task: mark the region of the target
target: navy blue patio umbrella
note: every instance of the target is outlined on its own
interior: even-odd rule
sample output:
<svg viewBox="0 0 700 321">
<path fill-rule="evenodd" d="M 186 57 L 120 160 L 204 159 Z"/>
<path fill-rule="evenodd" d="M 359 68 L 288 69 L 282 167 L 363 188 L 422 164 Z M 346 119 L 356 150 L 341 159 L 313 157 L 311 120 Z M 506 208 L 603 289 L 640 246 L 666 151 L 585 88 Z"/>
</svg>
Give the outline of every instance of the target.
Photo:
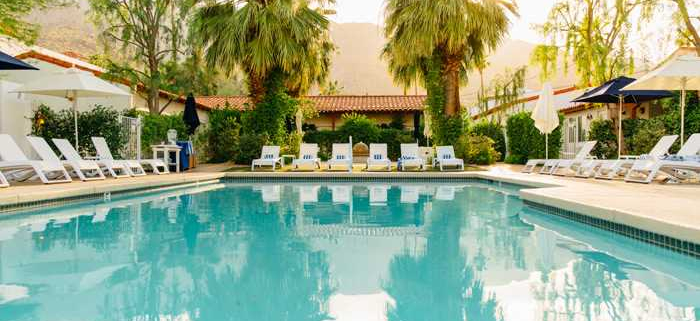
<svg viewBox="0 0 700 321">
<path fill-rule="evenodd" d="M 197 128 L 201 125 L 196 109 L 196 102 L 194 97 L 191 92 L 187 97 L 185 104 L 185 108 L 184 112 L 183 119 L 186 124 L 188 128 L 188 134 L 193 135 Z"/>
<path fill-rule="evenodd" d="M 625 103 L 639 103 L 656 100 L 672 96 L 671 91 L 659 90 L 620 90 L 635 81 L 636 79 L 622 76 L 611 80 L 598 87 L 591 89 L 571 102 L 606 103 L 614 103 L 619 104 L 618 149 L 618 159 L 621 155 L 622 131 L 622 105 Z"/>
<path fill-rule="evenodd" d="M 39 70 L 35 67 L 22 61 L 0 51 L 0 70 Z"/>
</svg>

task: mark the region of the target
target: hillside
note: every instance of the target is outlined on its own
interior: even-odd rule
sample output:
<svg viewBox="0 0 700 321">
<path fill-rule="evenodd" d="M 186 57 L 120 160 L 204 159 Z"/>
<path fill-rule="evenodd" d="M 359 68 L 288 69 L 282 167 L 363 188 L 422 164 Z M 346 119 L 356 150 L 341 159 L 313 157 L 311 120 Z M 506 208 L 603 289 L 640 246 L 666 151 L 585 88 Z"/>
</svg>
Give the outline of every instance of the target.
<svg viewBox="0 0 700 321">
<path fill-rule="evenodd" d="M 379 58 L 385 40 L 380 26 L 366 23 L 348 23 L 340 24 L 332 23 L 331 28 L 331 35 L 338 48 L 333 61 L 330 78 L 337 81 L 343 89 L 343 93 L 356 95 L 403 94 L 404 89 L 394 84 L 387 70 L 386 62 Z M 59 52 L 73 51 L 86 56 L 99 52 L 95 28 L 89 20 L 86 10 L 86 0 L 80 0 L 78 6 L 35 12 L 31 19 L 42 26 L 41 33 L 37 44 Z M 488 59 L 490 64 L 484 75 L 486 85 L 497 75 L 504 73 L 506 69 L 514 69 L 529 63 L 530 54 L 536 45 L 518 40 L 506 40 Z M 473 101 L 479 88 L 479 76 L 475 73 L 470 76 L 470 83 L 462 89 L 462 100 L 466 103 Z M 526 80 L 527 89 L 536 89 L 540 87 L 537 68 L 530 66 Z M 567 76 L 560 75 L 554 83 L 555 87 L 573 84 L 575 78 L 571 72 Z M 422 89 L 411 88 L 408 93 L 423 93 Z"/>
</svg>

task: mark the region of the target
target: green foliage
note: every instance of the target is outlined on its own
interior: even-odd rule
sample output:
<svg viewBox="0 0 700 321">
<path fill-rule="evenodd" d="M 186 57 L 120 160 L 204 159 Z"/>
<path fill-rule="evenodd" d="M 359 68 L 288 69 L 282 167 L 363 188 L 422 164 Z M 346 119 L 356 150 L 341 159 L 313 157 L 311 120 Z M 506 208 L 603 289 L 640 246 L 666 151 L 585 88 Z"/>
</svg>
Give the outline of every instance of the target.
<svg viewBox="0 0 700 321">
<path fill-rule="evenodd" d="M 323 130 L 319 131 L 311 131 L 305 132 L 304 136 L 303 141 L 307 143 L 315 143 L 319 145 L 319 157 L 324 160 L 328 160 L 331 156 L 332 148 L 332 144 L 335 143 L 347 142 L 347 137 L 343 137 L 343 135 L 338 131 Z"/>
<path fill-rule="evenodd" d="M 662 120 L 657 118 L 657 119 L 642 120 L 634 134 L 628 142 L 628 152 L 634 155 L 640 155 L 649 153 L 662 136 L 666 135 L 666 128 L 665 128 Z"/>
<path fill-rule="evenodd" d="M 296 131 L 285 135 L 284 142 L 281 147 L 281 154 L 286 155 L 299 155 L 300 150 L 300 146 L 303 141 L 303 135 L 296 132 Z"/>
<path fill-rule="evenodd" d="M 511 115 L 508 119 L 506 128 L 507 130 L 509 156 L 504 160 L 508 163 L 523 164 L 530 159 L 544 159 L 546 155 L 545 142 L 545 135 L 541 134 L 534 125 L 534 122 L 530 116 L 530 112 L 522 112 Z M 548 139 L 549 145 L 549 157 L 554 158 L 558 157 L 560 152 L 562 141 L 561 125 L 550 134 Z M 560 123 L 563 123 L 563 118 L 560 114 Z"/>
<path fill-rule="evenodd" d="M 210 112 L 208 125 L 207 142 L 209 147 L 208 152 L 208 156 L 211 162 L 218 163 L 233 160 L 239 150 L 239 142 L 241 127 L 241 112 L 227 107 L 214 109 Z"/>
<path fill-rule="evenodd" d="M 263 135 L 246 133 L 241 135 L 238 143 L 238 147 L 235 156 L 235 162 L 239 164 L 251 164 L 252 160 L 260 157 L 262 148 L 264 145 L 268 143 L 267 138 Z"/>
<path fill-rule="evenodd" d="M 613 159 L 617 157 L 618 148 L 617 145 L 617 136 L 615 132 L 615 128 L 612 120 L 597 119 L 592 121 L 590 125 L 589 140 L 598 141 L 592 152 L 592 154 L 601 159 Z"/>
<path fill-rule="evenodd" d="M 142 118 L 142 128 L 141 139 L 142 153 L 147 156 L 151 151 L 151 145 L 159 144 L 167 141 L 167 131 L 172 129 L 177 130 L 178 140 L 186 139 L 187 135 L 187 126 L 184 121 L 182 113 L 180 113 L 169 115 L 160 115 L 141 112 L 137 112 Z M 133 111 L 129 113 L 133 115 Z"/>
<path fill-rule="evenodd" d="M 394 115 L 393 114 L 391 122 L 388 125 L 389 128 L 400 130 L 404 130 L 405 129 L 403 115 L 400 113 L 398 113 Z"/>
<path fill-rule="evenodd" d="M 377 143 L 386 143 L 387 147 L 388 157 L 393 160 L 399 159 L 400 155 L 400 145 L 404 143 L 415 143 L 415 138 L 413 137 L 411 132 L 392 128 L 380 130 L 379 134 L 379 138 Z"/>
<path fill-rule="evenodd" d="M 352 136 L 354 144 L 355 143 L 363 142 L 367 144 L 379 141 L 380 129 L 374 121 L 361 114 L 351 113 L 342 115 L 343 124 L 338 129 L 342 137 L 347 137 Z"/>
<path fill-rule="evenodd" d="M 676 134 L 680 135 L 680 92 L 675 92 L 673 97 L 670 98 L 663 101 L 664 114 L 658 117 L 664 124 L 667 133 Z M 694 133 L 700 133 L 700 100 L 696 91 L 690 91 L 686 93 L 685 120 L 685 140 Z M 674 151 L 679 150 L 680 138 L 672 150 Z"/>
<path fill-rule="evenodd" d="M 115 157 L 119 156 L 121 150 L 124 146 L 126 138 L 122 132 L 119 120 L 120 113 L 113 109 L 106 107 L 97 104 L 94 108 L 88 111 L 78 113 L 79 143 L 79 153 L 94 155 L 94 146 L 93 148 L 91 137 L 95 136 L 104 137 Z M 41 105 L 32 117 L 32 135 L 45 138 L 48 141 L 54 138 L 68 139 L 70 142 L 74 142 L 75 137 L 74 130 L 74 116 L 72 110 L 66 109 L 56 112 L 47 106 Z"/>
<path fill-rule="evenodd" d="M 2 0 L 0 3 L 0 35 L 5 35 L 33 45 L 39 33 L 39 29 L 37 25 L 29 22 L 25 19 L 32 11 L 45 9 L 58 6 L 65 6 L 75 2 L 71 0 Z"/>
<path fill-rule="evenodd" d="M 470 134 L 476 136 L 484 136 L 488 137 L 492 139 L 494 143 L 494 149 L 500 154 L 496 161 L 503 161 L 506 153 L 506 144 L 504 130 L 503 126 L 496 122 L 484 120 L 472 125 L 470 128 Z"/>
<path fill-rule="evenodd" d="M 265 83 L 267 93 L 260 102 L 255 105 L 255 108 L 244 113 L 242 121 L 244 133 L 256 133 L 254 134 L 265 136 L 270 143 L 281 144 L 286 136 L 286 119 L 295 115 L 299 102 L 287 94 L 284 84 L 284 75 L 280 72 L 275 72 L 268 77 Z"/>
<path fill-rule="evenodd" d="M 332 143 L 343 143 L 348 142 L 348 138 L 352 134 L 354 143 L 360 142 L 355 134 L 347 131 L 343 131 L 339 130 L 335 131 L 321 130 L 323 131 L 310 131 L 305 133 L 303 141 L 309 143 L 315 143 L 319 145 L 320 150 L 319 157 L 325 160 L 331 156 L 332 148 Z M 415 142 L 411 132 L 389 128 L 384 129 L 377 129 L 377 132 L 371 140 L 361 140 L 368 145 L 372 143 L 387 143 L 388 155 L 391 159 L 397 159 L 400 155 L 400 144 L 405 143 L 410 143 Z"/>
<path fill-rule="evenodd" d="M 557 46 L 543 45 L 537 45 L 534 49 L 531 55 L 530 60 L 530 64 L 538 66 L 540 69 L 540 75 L 539 77 L 541 82 L 545 82 L 551 79 L 556 73 L 557 65 L 558 61 L 559 49 Z"/>
<path fill-rule="evenodd" d="M 501 156 L 499 152 L 494 147 L 494 141 L 490 138 L 486 136 L 466 134 L 460 138 L 455 146 L 455 152 L 457 157 L 463 158 L 466 163 L 481 165 L 489 165 L 495 163 Z"/>
</svg>

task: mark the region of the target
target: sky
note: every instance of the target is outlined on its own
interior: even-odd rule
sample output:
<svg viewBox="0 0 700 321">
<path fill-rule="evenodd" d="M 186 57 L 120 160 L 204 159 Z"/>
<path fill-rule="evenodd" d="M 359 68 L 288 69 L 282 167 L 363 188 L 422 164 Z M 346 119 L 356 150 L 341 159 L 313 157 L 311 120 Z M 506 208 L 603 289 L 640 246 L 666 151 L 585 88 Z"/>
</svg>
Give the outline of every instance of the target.
<svg viewBox="0 0 700 321">
<path fill-rule="evenodd" d="M 556 0 L 521 0 L 517 2 L 519 7 L 520 17 L 513 18 L 510 34 L 511 38 L 525 41 L 533 43 L 539 43 L 543 41 L 539 35 L 531 28 L 532 24 L 544 22 L 550 9 Z M 344 23 L 356 22 L 381 24 L 383 17 L 383 7 L 385 0 L 336 0 L 336 14 L 330 18 L 335 22 Z"/>
</svg>

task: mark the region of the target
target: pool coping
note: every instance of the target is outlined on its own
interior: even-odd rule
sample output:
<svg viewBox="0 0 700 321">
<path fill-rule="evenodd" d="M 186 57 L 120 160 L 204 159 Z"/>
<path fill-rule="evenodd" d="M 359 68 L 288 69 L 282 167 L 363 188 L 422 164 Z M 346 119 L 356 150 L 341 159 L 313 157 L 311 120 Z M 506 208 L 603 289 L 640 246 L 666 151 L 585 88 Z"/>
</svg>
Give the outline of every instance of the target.
<svg viewBox="0 0 700 321">
<path fill-rule="evenodd" d="M 438 181 L 474 179 L 511 184 L 522 188 L 519 193 L 520 198 L 529 206 L 539 209 L 549 214 L 565 217 L 649 243 L 657 245 L 688 255 L 700 258 L 700 227 L 680 224 L 652 217 L 594 204 L 588 204 L 546 195 L 546 188 L 558 188 L 566 186 L 555 182 L 544 182 L 533 179 L 501 173 L 475 171 L 473 172 L 285 172 L 240 172 L 181 174 L 157 176 L 158 179 L 141 180 L 137 178 L 122 180 L 114 180 L 108 185 L 95 185 L 87 184 L 61 185 L 70 188 L 57 189 L 48 193 L 21 195 L 17 195 L 16 199 L 8 198 L 0 199 L 3 203 L 9 199 L 9 203 L 0 205 L 0 215 L 11 212 L 66 204 L 72 202 L 99 199 L 106 195 L 132 193 L 167 187 L 175 187 L 195 183 L 230 181 L 295 181 L 302 180 L 325 181 L 353 181 L 358 182 L 378 180 L 400 180 Z M 576 219 L 577 215 L 582 215 L 587 219 Z"/>
</svg>

